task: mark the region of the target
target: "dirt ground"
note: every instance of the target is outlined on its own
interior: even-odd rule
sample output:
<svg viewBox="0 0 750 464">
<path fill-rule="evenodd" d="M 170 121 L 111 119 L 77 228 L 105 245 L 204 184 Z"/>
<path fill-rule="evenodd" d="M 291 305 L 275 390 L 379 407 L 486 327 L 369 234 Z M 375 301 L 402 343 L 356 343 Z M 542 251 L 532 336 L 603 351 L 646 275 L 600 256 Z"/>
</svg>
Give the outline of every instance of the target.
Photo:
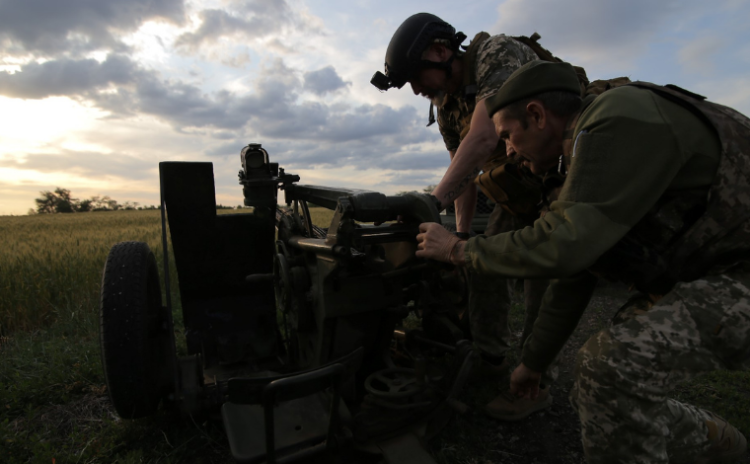
<svg viewBox="0 0 750 464">
<path fill-rule="evenodd" d="M 472 407 L 471 411 L 454 419 L 442 434 L 431 442 L 431 452 L 441 464 L 558 464 L 585 463 L 580 437 L 580 424 L 576 413 L 568 401 L 568 395 L 573 383 L 573 369 L 576 353 L 589 337 L 609 324 L 610 319 L 629 297 L 626 287 L 610 284 L 598 288 L 578 327 L 563 349 L 560 360 L 560 372 L 558 380 L 552 387 L 553 404 L 550 408 L 532 415 L 522 421 L 511 423 L 503 423 L 485 415 L 481 408 L 498 393 L 492 386 L 484 385 L 468 386 L 462 399 Z M 519 332 L 523 322 L 518 313 L 521 303 L 519 299 L 515 306 L 516 317 L 512 323 Z M 737 463 L 750 464 L 750 454 Z"/>
</svg>

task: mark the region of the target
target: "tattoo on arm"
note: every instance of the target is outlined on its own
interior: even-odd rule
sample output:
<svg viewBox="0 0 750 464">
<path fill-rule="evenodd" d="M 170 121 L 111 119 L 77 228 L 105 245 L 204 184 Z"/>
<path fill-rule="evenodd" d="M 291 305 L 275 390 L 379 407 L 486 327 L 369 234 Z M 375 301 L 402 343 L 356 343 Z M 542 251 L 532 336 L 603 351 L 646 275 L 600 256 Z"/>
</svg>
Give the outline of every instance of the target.
<svg viewBox="0 0 750 464">
<path fill-rule="evenodd" d="M 475 167 L 465 178 L 461 180 L 454 190 L 449 191 L 444 195 L 442 204 L 447 205 L 454 201 L 466 188 L 481 171 L 480 167 Z"/>
</svg>

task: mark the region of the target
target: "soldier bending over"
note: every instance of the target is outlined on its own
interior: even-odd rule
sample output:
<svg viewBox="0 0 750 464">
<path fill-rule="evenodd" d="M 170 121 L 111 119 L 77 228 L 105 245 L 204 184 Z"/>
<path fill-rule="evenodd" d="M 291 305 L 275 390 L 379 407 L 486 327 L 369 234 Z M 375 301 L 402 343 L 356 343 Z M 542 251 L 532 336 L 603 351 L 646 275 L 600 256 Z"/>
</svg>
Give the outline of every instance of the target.
<svg viewBox="0 0 750 464">
<path fill-rule="evenodd" d="M 705 101 L 702 97 L 673 86 L 633 83 L 581 101 L 574 69 L 569 64 L 534 61 L 517 70 L 485 105 L 499 135 L 509 145 L 512 155 L 537 174 L 557 165 L 569 169 L 564 187 L 546 215 L 522 230 L 462 241 L 435 224 L 422 224 L 417 255 L 466 266 L 476 272 L 522 278 L 555 277 L 545 295 L 537 322 L 523 350 L 522 361 L 511 376 L 511 391 L 526 397 L 536 397 L 541 376 L 575 328 L 599 276 L 628 283 L 641 292 L 621 309 L 610 327 L 592 336 L 577 354 L 575 383 L 570 398 L 581 419 L 583 446 L 589 463 L 685 463 L 737 459 L 746 452 L 746 438 L 725 420 L 711 412 L 667 398 L 667 394 L 677 383 L 714 369 L 750 369 L 750 120 L 732 109 Z"/>
</svg>

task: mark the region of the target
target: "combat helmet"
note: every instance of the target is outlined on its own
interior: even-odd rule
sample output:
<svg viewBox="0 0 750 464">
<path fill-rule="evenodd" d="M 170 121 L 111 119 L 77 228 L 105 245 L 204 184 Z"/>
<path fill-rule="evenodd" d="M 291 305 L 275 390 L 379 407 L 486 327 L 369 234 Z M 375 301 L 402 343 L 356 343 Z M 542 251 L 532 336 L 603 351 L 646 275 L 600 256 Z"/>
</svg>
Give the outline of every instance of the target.
<svg viewBox="0 0 750 464">
<path fill-rule="evenodd" d="M 416 74 L 420 69 L 429 68 L 444 69 L 450 79 L 451 63 L 460 45 L 467 36 L 461 32 L 457 33 L 451 25 L 435 15 L 427 13 L 418 13 L 406 19 L 395 32 L 386 51 L 385 62 L 385 74 L 378 71 L 372 76 L 371 83 L 383 92 L 393 87 L 400 88 Z M 440 63 L 422 59 L 422 54 L 435 39 L 447 39 L 454 54 L 445 62 Z"/>
</svg>

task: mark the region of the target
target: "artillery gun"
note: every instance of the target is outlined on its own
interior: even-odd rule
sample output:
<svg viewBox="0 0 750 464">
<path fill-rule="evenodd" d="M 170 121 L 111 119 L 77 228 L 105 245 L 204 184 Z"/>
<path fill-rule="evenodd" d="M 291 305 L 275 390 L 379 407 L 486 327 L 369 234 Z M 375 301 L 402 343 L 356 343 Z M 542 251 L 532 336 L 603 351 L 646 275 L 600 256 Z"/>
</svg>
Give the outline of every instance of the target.
<svg viewBox="0 0 750 464">
<path fill-rule="evenodd" d="M 250 213 L 217 215 L 212 164 L 199 162 L 160 162 L 165 304 L 154 254 L 142 242 L 123 242 L 112 247 L 104 269 L 101 304 L 101 348 L 108 389 L 116 411 L 123 419 L 153 415 L 160 405 L 186 415 L 221 415 L 233 456 L 239 462 L 262 463 L 305 461 L 310 456 L 354 452 L 380 454 L 386 463 L 433 463 L 421 445 L 445 426 L 453 411 L 466 408 L 456 399 L 465 382 L 475 356 L 459 325 L 455 308 L 466 295 L 460 273 L 441 265 L 414 257 L 419 222 L 441 222 L 436 206 L 429 196 L 415 193 L 392 197 L 375 192 L 300 185 L 298 176 L 285 173 L 258 143 L 242 149 L 239 179 Z M 167 228 L 171 234 L 185 333 L 185 349 L 178 355 L 173 323 L 168 270 Z M 328 229 L 312 224 L 310 204 L 334 210 Z M 277 207 L 277 191 L 282 190 L 287 208 Z M 421 322 L 411 329 L 403 328 L 406 318 Z"/>
</svg>

